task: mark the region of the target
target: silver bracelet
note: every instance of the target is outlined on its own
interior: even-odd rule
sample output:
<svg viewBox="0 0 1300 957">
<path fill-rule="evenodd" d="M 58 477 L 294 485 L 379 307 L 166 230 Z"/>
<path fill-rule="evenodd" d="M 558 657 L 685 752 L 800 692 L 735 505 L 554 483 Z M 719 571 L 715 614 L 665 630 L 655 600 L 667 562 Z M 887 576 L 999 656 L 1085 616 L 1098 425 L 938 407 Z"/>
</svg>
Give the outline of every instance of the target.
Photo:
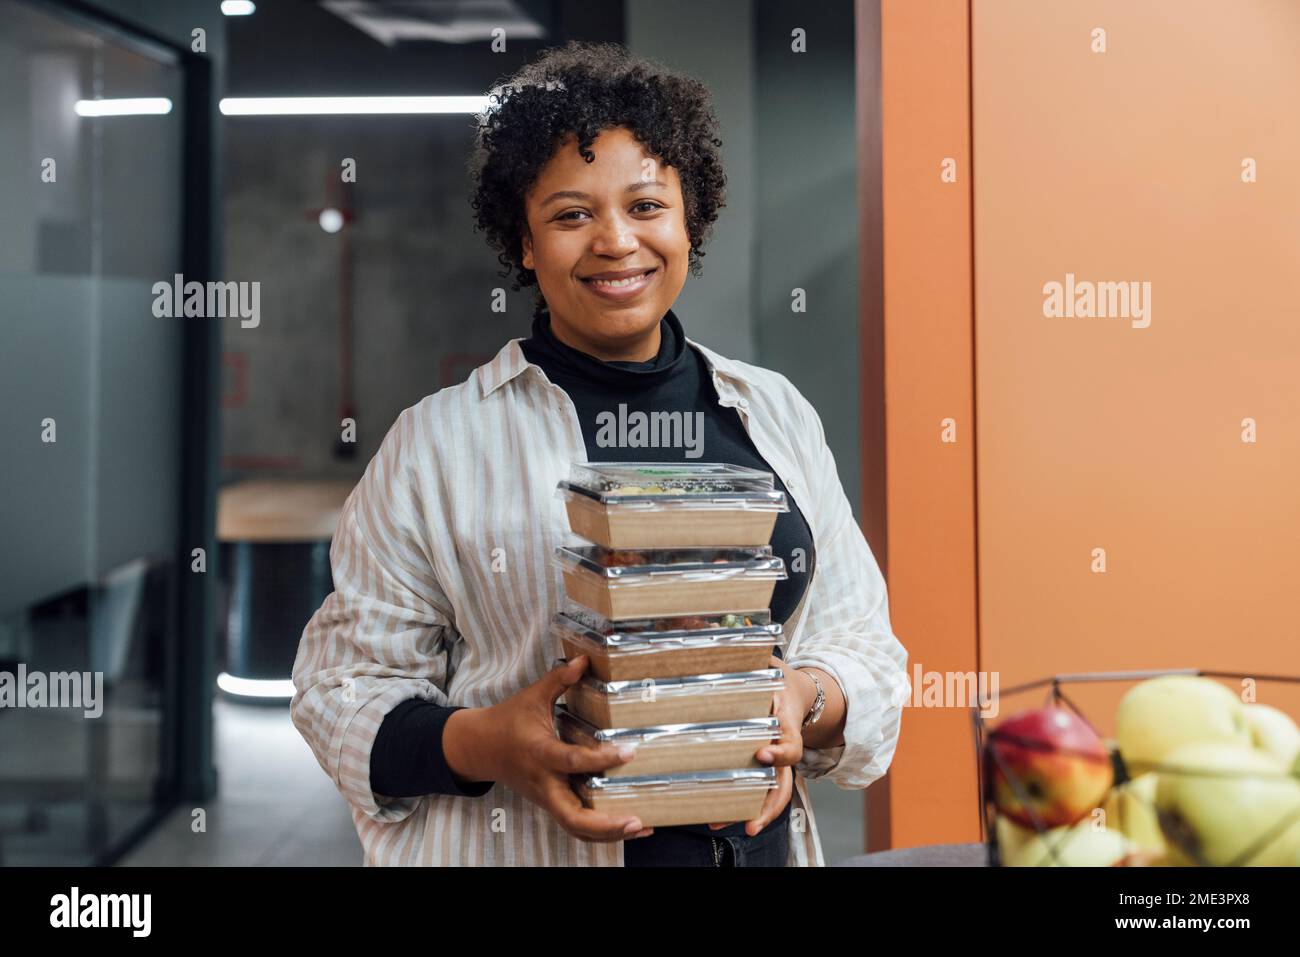
<svg viewBox="0 0 1300 957">
<path fill-rule="evenodd" d="M 803 671 L 813 681 L 817 690 L 816 698 L 810 710 L 802 723 L 801 728 L 806 728 L 818 721 L 823 713 L 826 697 L 822 684 L 816 675 L 809 671 Z"/>
</svg>

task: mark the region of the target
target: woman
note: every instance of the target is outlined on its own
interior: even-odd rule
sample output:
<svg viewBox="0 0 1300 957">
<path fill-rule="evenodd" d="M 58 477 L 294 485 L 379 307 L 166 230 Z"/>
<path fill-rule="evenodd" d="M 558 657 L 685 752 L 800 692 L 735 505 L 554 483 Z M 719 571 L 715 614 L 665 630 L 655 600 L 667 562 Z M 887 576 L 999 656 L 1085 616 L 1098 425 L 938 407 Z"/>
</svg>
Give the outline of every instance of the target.
<svg viewBox="0 0 1300 957">
<path fill-rule="evenodd" d="M 784 376 L 718 355 L 688 339 L 671 307 L 698 260 L 725 193 L 716 121 L 704 87 L 612 45 L 573 44 L 548 52 L 500 87 L 480 120 L 473 168 L 477 222 L 518 288 L 538 286 L 532 337 L 512 341 L 461 385 L 439 391 L 401 414 L 344 507 L 331 552 L 335 589 L 304 630 L 294 672 L 293 720 L 350 804 L 368 864 L 755 865 L 824 863 L 802 777 L 827 776 L 844 788 L 863 788 L 886 772 L 896 744 L 907 655 L 890 629 L 884 582 L 848 505 L 816 413 Z M 791 570 L 773 594 L 772 613 L 786 627 L 785 689 L 773 697 L 782 736 L 756 756 L 778 770 L 778 783 L 753 821 L 652 829 L 631 817 L 585 809 L 572 791 L 570 775 L 598 773 L 627 761 L 629 753 L 567 745 L 555 737 L 553 703 L 586 669 L 585 657 L 551 668 L 557 651 L 547 627 L 564 594 L 551 554 L 567 537 L 567 519 L 554 487 L 573 461 L 727 461 L 773 472 L 792 509 L 779 517 L 772 544 Z M 610 446 L 596 420 L 621 409 L 689 415 L 698 426 L 691 448 Z"/>
</svg>

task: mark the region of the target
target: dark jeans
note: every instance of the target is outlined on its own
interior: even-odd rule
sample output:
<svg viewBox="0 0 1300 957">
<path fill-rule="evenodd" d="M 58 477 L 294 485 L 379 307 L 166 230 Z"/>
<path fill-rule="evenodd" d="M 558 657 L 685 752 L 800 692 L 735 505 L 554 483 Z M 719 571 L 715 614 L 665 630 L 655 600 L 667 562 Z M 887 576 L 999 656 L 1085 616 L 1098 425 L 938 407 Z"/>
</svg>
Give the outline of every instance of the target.
<svg viewBox="0 0 1300 957">
<path fill-rule="evenodd" d="M 686 867 L 695 866 L 782 867 L 786 865 L 789 837 L 789 817 L 785 815 L 772 823 L 756 836 L 716 836 L 731 831 L 731 827 L 708 835 L 676 827 L 657 828 L 649 837 L 624 841 L 624 859 L 626 867 Z"/>
</svg>

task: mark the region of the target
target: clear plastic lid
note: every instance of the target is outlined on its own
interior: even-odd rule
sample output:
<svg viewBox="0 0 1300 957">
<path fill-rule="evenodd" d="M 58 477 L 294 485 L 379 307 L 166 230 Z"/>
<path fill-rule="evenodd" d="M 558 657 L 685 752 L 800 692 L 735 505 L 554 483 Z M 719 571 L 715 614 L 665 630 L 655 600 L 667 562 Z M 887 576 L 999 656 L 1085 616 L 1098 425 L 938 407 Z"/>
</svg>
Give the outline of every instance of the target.
<svg viewBox="0 0 1300 957">
<path fill-rule="evenodd" d="M 587 496 L 609 507 L 642 509 L 671 508 L 721 508 L 784 512 L 789 511 L 785 493 L 774 489 L 773 473 L 718 463 L 673 464 L 669 463 L 576 463 L 571 466 L 570 479 L 558 483 L 561 494 Z"/>
<path fill-rule="evenodd" d="M 769 645 L 784 646 L 783 628 L 780 624 L 771 622 L 769 610 L 740 613 L 611 620 L 569 599 L 562 611 L 553 616 L 551 629 L 554 634 L 566 636 L 598 647 L 609 653 L 647 653 L 680 648 L 749 645 Z"/>
<path fill-rule="evenodd" d="M 612 700 L 640 699 L 647 689 L 653 689 L 655 698 L 692 696 L 734 692 L 777 691 L 784 686 L 783 671 L 777 668 L 745 672 L 702 674 L 682 677 L 631 679 L 607 682 L 589 674 L 583 676 L 581 683 L 591 690 Z"/>
<path fill-rule="evenodd" d="M 703 771 L 660 775 L 616 777 L 606 777 L 594 776 L 586 778 L 583 783 L 588 790 L 609 794 L 622 792 L 631 793 L 643 793 L 647 791 L 714 789 L 728 788 L 737 786 L 772 787 L 776 786 L 776 771 L 774 767 Z"/>
<path fill-rule="evenodd" d="M 722 740 L 741 740 L 768 741 L 780 735 L 780 721 L 775 715 L 762 718 L 700 723 L 670 724 L 635 728 L 600 729 L 562 707 L 557 707 L 554 712 L 557 723 L 569 726 L 570 730 L 599 744 L 612 743 L 618 745 L 628 744 L 638 746 L 651 743 L 682 744 Z"/>
<path fill-rule="evenodd" d="M 574 463 L 571 467 L 569 483 L 598 493 L 653 494 L 762 492 L 774 489 L 773 473 L 729 464 L 712 463 L 610 462 L 606 463 Z"/>
<path fill-rule="evenodd" d="M 773 554 L 770 545 L 732 548 L 622 549 L 613 550 L 597 545 L 556 547 L 555 559 L 561 566 L 575 570 L 581 569 L 604 578 L 608 587 L 658 583 L 665 578 L 687 581 L 707 581 L 738 578 L 751 579 L 783 579 L 788 578 L 783 560 Z"/>
</svg>

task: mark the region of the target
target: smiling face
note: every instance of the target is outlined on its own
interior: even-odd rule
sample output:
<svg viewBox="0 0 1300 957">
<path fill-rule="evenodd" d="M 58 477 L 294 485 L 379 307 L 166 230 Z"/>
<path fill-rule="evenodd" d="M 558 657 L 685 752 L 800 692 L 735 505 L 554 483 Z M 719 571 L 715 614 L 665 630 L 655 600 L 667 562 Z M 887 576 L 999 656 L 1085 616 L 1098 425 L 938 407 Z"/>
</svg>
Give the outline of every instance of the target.
<svg viewBox="0 0 1300 957">
<path fill-rule="evenodd" d="M 690 245 L 680 181 L 675 170 L 650 155 L 625 127 L 604 129 L 590 145 L 596 159 L 588 164 L 577 151 L 576 138 L 570 134 L 544 168 L 525 198 L 527 230 L 522 240 L 524 266 L 534 271 L 550 312 L 552 330 L 562 342 L 605 360 L 643 360 L 653 358 L 659 346 L 659 322 L 678 296 L 687 276 Z"/>
</svg>

